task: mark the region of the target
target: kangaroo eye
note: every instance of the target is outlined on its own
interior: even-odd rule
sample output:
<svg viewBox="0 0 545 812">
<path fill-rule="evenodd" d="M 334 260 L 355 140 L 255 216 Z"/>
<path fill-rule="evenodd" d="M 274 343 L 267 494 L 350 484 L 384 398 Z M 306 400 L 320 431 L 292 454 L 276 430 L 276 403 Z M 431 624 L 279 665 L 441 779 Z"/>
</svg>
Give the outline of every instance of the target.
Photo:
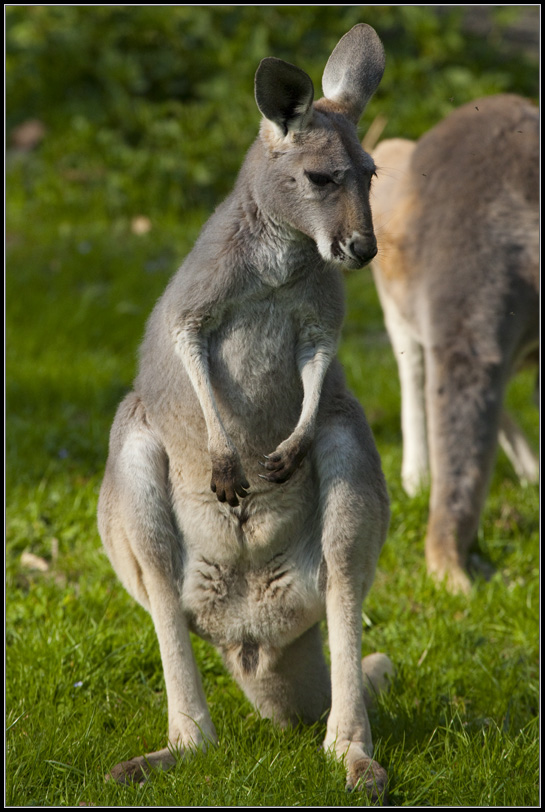
<svg viewBox="0 0 545 812">
<path fill-rule="evenodd" d="M 306 175 L 312 184 L 319 187 L 324 187 L 329 184 L 334 182 L 331 176 L 327 174 L 309 171 L 305 171 Z"/>
</svg>

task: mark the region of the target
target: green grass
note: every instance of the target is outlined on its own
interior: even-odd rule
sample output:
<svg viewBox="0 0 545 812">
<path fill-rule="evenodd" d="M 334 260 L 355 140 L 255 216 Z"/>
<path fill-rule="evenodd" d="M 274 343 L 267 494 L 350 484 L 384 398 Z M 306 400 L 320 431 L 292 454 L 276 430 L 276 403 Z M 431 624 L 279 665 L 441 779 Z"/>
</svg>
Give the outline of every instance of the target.
<svg viewBox="0 0 545 812">
<path fill-rule="evenodd" d="M 345 793 L 343 770 L 320 750 L 325 725 L 282 732 L 258 716 L 224 668 L 215 650 L 195 637 L 194 646 L 221 746 L 140 787 L 123 787 L 104 781 L 104 774 L 118 761 L 166 744 L 166 702 L 159 652 L 151 619 L 122 589 L 102 549 L 96 527 L 96 504 L 107 453 L 108 435 L 116 406 L 131 384 L 146 319 L 174 270 L 190 248 L 218 190 L 197 196 L 198 205 L 191 205 L 190 183 L 179 196 L 143 208 L 142 165 L 116 164 L 118 156 L 101 152 L 110 144 L 97 136 L 114 132 L 66 114 L 61 93 L 47 103 L 50 132 L 39 151 L 10 157 L 7 180 L 6 369 L 6 723 L 5 798 L 7 806 L 366 806 L 363 796 Z M 392 689 L 371 713 L 377 758 L 389 772 L 393 806 L 530 806 L 539 804 L 539 487 L 520 487 L 503 453 L 499 455 L 479 534 L 480 549 L 497 570 L 491 582 L 477 581 L 469 597 L 453 596 L 430 582 L 425 571 L 423 543 L 427 518 L 427 493 L 410 500 L 401 489 L 400 396 L 396 370 L 369 270 L 346 277 L 348 308 L 341 353 L 350 385 L 366 409 L 381 454 L 392 502 L 391 529 L 363 615 L 363 655 L 379 649 L 388 653 L 398 669 Z M 537 448 L 539 439 L 538 415 L 531 399 L 534 377 L 526 371 L 511 386 L 507 400 Z M 426 42 L 426 13 L 377 6 L 397 37 L 396 14 L 405 15 Z M 139 236 L 130 229 L 134 214 L 148 214 L 153 227 Z M 30 24 L 18 6 L 18 47 L 24 48 Z M 18 99 L 9 115 L 17 122 L 36 113 Z M 252 104 L 249 120 L 237 135 L 239 143 L 258 127 Z M 32 11 L 39 23 L 78 11 Z M 429 117 L 439 117 L 445 107 L 422 94 Z M 379 105 L 396 110 L 392 78 Z M 41 73 L 30 71 L 31 61 L 16 75 L 37 83 Z M 28 552 L 48 566 L 43 572 L 26 566 Z M 224 124 L 218 117 L 210 144 L 220 143 Z M 240 143 L 227 164 L 239 164 L 244 150 Z M 88 174 L 69 174 L 81 159 Z M 70 104 L 82 108 L 84 97 L 73 93 Z M 33 47 L 41 49 L 50 38 L 37 36 Z M 411 99 L 404 97 L 402 108 L 408 121 Z M 435 44 L 443 42 L 443 31 L 433 28 Z M 73 142 L 86 130 L 80 154 Z M 402 133 L 390 115 L 390 134 Z M 64 29 L 81 38 L 88 29 Z M 221 109 L 212 93 L 206 103 Z M 107 10 L 98 15 L 107 28 Z M 304 47 L 314 53 L 312 37 Z"/>
</svg>

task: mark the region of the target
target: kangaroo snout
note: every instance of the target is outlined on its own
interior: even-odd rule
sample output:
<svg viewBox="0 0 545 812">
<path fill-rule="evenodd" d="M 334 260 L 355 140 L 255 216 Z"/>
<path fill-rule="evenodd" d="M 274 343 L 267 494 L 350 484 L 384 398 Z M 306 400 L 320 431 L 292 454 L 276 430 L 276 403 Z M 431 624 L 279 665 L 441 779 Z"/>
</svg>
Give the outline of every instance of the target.
<svg viewBox="0 0 545 812">
<path fill-rule="evenodd" d="M 360 263 L 360 267 L 370 262 L 377 255 L 377 243 L 374 234 L 366 238 L 359 235 L 351 239 L 348 245 L 348 251 L 351 256 Z"/>
<path fill-rule="evenodd" d="M 332 253 L 336 260 L 343 264 L 348 269 L 355 269 L 360 268 L 369 263 L 377 255 L 377 243 L 374 234 L 364 235 L 354 232 L 350 238 L 343 242 L 339 240 L 334 242 L 332 248 Z"/>
</svg>

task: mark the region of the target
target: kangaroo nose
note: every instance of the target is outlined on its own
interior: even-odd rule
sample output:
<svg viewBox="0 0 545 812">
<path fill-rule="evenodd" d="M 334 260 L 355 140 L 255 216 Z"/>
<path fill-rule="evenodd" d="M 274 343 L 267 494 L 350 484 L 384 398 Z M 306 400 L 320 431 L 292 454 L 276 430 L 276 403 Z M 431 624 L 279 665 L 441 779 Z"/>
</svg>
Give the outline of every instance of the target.
<svg viewBox="0 0 545 812">
<path fill-rule="evenodd" d="M 362 265 L 366 264 L 372 260 L 377 254 L 377 246 L 375 236 L 371 238 L 365 239 L 361 237 L 354 238 L 349 244 L 349 249 L 354 258 L 361 262 Z"/>
</svg>

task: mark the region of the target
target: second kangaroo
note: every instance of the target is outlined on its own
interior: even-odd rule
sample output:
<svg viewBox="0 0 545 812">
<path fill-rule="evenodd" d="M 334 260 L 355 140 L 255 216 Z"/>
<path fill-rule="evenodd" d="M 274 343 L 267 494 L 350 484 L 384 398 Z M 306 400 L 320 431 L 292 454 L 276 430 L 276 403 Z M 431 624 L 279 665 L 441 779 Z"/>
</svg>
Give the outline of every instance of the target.
<svg viewBox="0 0 545 812">
<path fill-rule="evenodd" d="M 469 562 L 493 468 L 498 441 L 506 451 L 522 481 L 538 481 L 539 462 L 519 427 L 504 410 L 507 383 L 523 364 L 537 361 L 539 346 L 539 110 L 530 102 L 514 94 L 498 94 L 464 104 L 415 142 L 398 138 L 384 140 L 374 152 L 379 178 L 373 188 L 373 211 L 381 238 L 381 255 L 373 264 L 373 272 L 399 371 L 402 397 L 403 485 L 413 496 L 423 484 L 430 483 L 429 515 L 425 546 L 428 572 L 454 592 L 470 591 Z"/>
<path fill-rule="evenodd" d="M 144 780 L 153 767 L 167 769 L 180 758 L 218 741 L 190 644 L 190 630 L 213 643 L 220 651 L 229 670 L 261 713 L 283 725 L 301 720 L 315 722 L 330 708 L 324 747 L 347 766 L 347 786 L 365 789 L 373 800 L 386 796 L 386 771 L 372 758 L 373 746 L 366 705 L 366 681 L 378 688 L 391 665 L 384 654 L 361 660 L 362 602 L 369 589 L 388 527 L 389 503 L 379 457 L 361 406 L 347 390 L 336 352 L 344 311 L 342 271 L 362 267 L 377 254 L 368 196 L 375 163 L 361 148 L 355 125 L 383 75 L 385 52 L 373 28 L 356 25 L 336 46 L 323 73 L 324 97 L 314 103 L 314 84 L 304 71 L 275 57 L 262 60 L 255 77 L 255 97 L 263 117 L 260 134 L 248 153 L 231 196 L 216 210 L 151 315 L 141 350 L 139 372 L 132 391 L 120 405 L 111 432 L 109 456 L 99 502 L 99 530 L 113 566 L 128 592 L 151 613 L 159 642 L 168 699 L 168 747 L 118 764 L 111 772 L 118 781 Z M 319 623 L 327 616 L 332 674 L 324 659 Z"/>
</svg>

